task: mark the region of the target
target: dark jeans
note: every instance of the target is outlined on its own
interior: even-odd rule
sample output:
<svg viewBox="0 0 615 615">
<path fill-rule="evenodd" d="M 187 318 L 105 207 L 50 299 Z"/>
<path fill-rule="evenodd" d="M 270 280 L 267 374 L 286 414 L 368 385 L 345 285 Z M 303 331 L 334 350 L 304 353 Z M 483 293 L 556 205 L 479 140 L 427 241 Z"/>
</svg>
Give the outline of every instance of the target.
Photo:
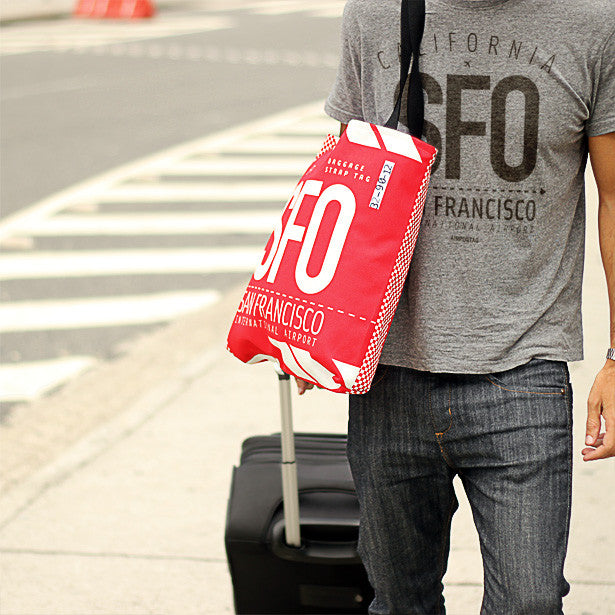
<svg viewBox="0 0 615 615">
<path fill-rule="evenodd" d="M 563 573 L 569 526 L 571 489 L 572 402 L 567 365 L 561 362 L 535 360 L 509 371 L 487 375 L 432 374 L 391 366 L 379 366 L 370 393 L 350 396 L 348 454 L 361 506 L 359 549 L 376 596 L 370 607 L 370 614 L 428 614 L 445 612 L 442 581 L 447 565 L 451 519 L 458 505 L 452 482 L 455 475 L 460 477 L 469 500 L 480 540 L 484 571 L 483 615 L 550 615 L 562 612 L 562 598 L 570 590 Z"/>
</svg>

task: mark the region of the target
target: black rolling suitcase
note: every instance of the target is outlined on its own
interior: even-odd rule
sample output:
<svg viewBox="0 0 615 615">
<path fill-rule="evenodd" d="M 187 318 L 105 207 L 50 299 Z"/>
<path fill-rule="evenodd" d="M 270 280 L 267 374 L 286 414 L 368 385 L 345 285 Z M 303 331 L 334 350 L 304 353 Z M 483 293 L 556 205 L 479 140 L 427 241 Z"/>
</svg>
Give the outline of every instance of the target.
<svg viewBox="0 0 615 615">
<path fill-rule="evenodd" d="M 243 442 L 240 466 L 234 468 L 227 514 L 225 539 L 228 562 L 233 584 L 236 614 L 289 614 L 298 613 L 323 614 L 366 613 L 373 596 L 365 571 L 356 552 L 359 520 L 359 507 L 346 455 L 346 437 L 341 435 L 311 434 L 293 434 L 290 404 L 290 378 L 284 374 L 279 376 L 282 411 L 282 434 L 251 437 Z"/>
</svg>

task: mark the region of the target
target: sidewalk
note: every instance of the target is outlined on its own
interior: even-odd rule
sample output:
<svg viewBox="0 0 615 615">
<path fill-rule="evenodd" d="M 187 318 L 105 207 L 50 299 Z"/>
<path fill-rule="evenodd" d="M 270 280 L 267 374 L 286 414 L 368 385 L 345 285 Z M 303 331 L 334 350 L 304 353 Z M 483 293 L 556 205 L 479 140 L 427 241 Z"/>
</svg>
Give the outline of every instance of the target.
<svg viewBox="0 0 615 615">
<path fill-rule="evenodd" d="M 151 613 L 168 615 L 217 614 L 233 612 L 230 578 L 227 571 L 223 539 L 226 507 L 232 466 L 237 463 L 242 439 L 249 435 L 279 430 L 277 379 L 269 365 L 243 366 L 224 351 L 224 334 L 240 295 L 236 292 L 224 300 L 227 323 L 203 313 L 205 323 L 217 332 L 217 342 L 169 373 L 129 408 L 76 444 L 50 464 L 9 491 L 0 502 L 0 614 L 5 615 L 140 615 Z M 580 460 L 584 429 L 586 397 L 595 373 L 603 363 L 607 320 L 605 290 L 595 236 L 595 201 L 590 210 L 585 305 L 587 361 L 572 366 L 575 395 L 575 474 L 573 512 L 567 574 L 573 588 L 565 603 L 566 615 L 614 615 L 615 539 L 611 528 L 615 507 L 615 462 L 611 460 L 585 466 Z M 454 519 L 451 556 L 446 581 L 447 612 L 451 615 L 478 614 L 481 597 L 482 572 L 477 540 L 466 499 L 460 494 L 461 507 Z M 345 431 L 345 397 L 314 390 L 299 400 L 295 395 L 295 430 L 300 431 Z M 167 349 L 161 345 L 159 360 L 163 362 Z"/>
</svg>

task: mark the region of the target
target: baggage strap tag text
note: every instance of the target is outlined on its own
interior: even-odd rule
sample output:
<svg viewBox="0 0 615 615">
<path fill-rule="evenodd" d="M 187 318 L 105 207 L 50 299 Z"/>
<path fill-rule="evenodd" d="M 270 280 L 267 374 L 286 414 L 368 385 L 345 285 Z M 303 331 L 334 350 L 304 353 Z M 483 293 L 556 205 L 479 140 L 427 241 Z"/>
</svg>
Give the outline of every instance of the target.
<svg viewBox="0 0 615 615">
<path fill-rule="evenodd" d="M 371 198 L 369 206 L 370 208 L 379 209 L 385 193 L 386 188 L 388 184 L 394 168 L 395 163 L 390 161 L 385 161 L 379 177 L 374 191 Z"/>
</svg>

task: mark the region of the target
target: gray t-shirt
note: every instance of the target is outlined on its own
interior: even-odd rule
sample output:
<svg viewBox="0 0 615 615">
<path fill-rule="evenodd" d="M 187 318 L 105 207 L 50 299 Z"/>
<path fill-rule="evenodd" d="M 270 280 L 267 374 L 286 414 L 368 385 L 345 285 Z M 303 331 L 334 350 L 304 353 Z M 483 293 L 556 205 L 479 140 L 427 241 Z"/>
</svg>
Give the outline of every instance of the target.
<svg viewBox="0 0 615 615">
<path fill-rule="evenodd" d="M 380 362 L 434 372 L 483 373 L 509 369 L 535 358 L 573 361 L 582 359 L 581 293 L 585 226 L 584 173 L 587 156 L 587 137 L 615 131 L 615 2 L 611 0 L 426 0 L 426 21 L 420 64 L 425 95 L 425 139 L 439 149 L 410 272 Z M 349 0 L 344 12 L 341 61 L 337 79 L 325 107 L 327 113 L 344 124 L 355 118 L 383 125 L 391 113 L 398 88 L 400 0 Z"/>
</svg>

